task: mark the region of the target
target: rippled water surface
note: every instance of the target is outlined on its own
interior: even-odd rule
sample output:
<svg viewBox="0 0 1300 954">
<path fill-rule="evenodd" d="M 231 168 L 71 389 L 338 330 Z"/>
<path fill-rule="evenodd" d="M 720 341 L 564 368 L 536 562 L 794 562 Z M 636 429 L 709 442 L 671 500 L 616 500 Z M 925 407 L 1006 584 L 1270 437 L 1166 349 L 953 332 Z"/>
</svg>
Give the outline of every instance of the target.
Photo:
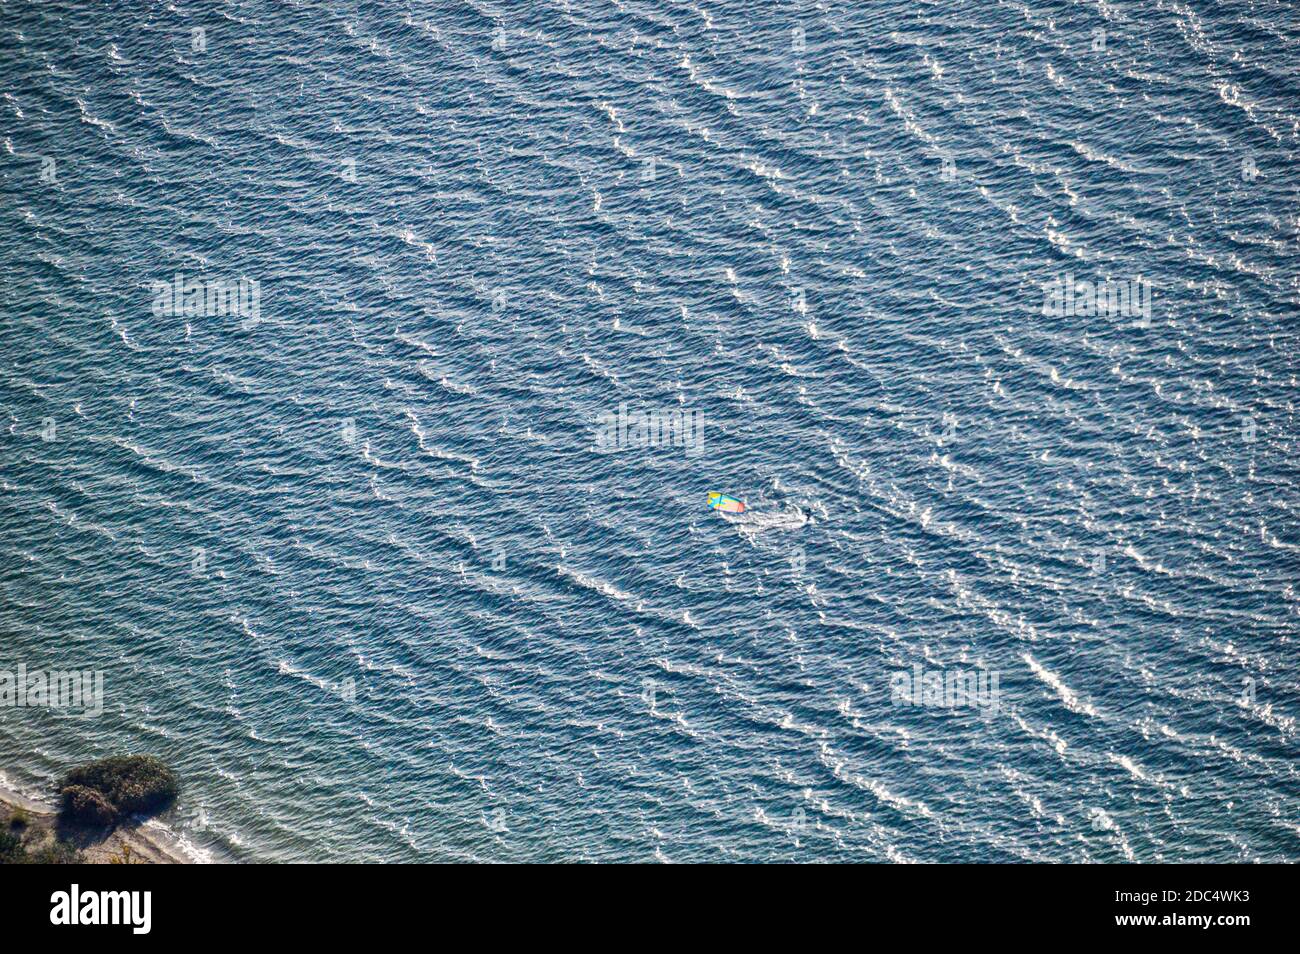
<svg viewBox="0 0 1300 954">
<path fill-rule="evenodd" d="M 1297 332 L 1300 16 L 1292 2 L 897 2 L 127 3 L 0 1 L 0 669 L 101 669 L 104 713 L 0 707 L 2 781 L 38 793 L 75 762 L 120 751 L 153 751 L 179 768 L 186 792 L 166 822 L 197 854 L 219 860 L 1272 861 L 1300 859 Z M 1069 273 L 1078 282 L 1148 282 L 1150 316 L 1058 314 L 1043 287 Z M 694 446 L 599 446 L 601 424 L 621 408 L 697 414 L 704 426 Z M 917 670 L 997 675 L 997 706 L 904 705 L 896 680 Z M 207 315 L 155 306 L 174 278 L 257 283 L 257 309 Z M 709 511 L 710 490 L 746 500 L 740 516 Z"/>
</svg>

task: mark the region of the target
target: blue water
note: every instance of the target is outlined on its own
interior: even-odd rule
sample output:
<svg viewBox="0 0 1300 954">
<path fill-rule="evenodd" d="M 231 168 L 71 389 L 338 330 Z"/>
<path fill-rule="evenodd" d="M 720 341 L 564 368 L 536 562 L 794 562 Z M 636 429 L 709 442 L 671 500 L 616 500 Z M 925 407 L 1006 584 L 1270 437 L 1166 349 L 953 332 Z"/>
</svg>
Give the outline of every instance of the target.
<svg viewBox="0 0 1300 954">
<path fill-rule="evenodd" d="M 91 3 L 3 0 L 0 25 L 0 669 L 100 669 L 104 714 L 0 706 L 0 782 L 39 794 L 74 763 L 120 751 L 152 751 L 177 766 L 186 790 L 164 822 L 201 858 L 253 861 L 1294 861 L 1300 859 L 1297 346 L 1300 13 L 1284 2 L 623 3 Z M 597 418 L 620 407 L 701 413 L 704 446 L 593 449 Z M 1044 314 L 1044 285 L 1069 271 L 1079 281 L 1149 281 L 1151 318 Z M 917 667 L 999 674 L 997 711 L 900 704 L 890 680 Z M 177 276 L 259 282 L 258 316 L 154 314 L 154 285 Z M 745 499 L 745 515 L 711 513 L 710 490 Z"/>
</svg>

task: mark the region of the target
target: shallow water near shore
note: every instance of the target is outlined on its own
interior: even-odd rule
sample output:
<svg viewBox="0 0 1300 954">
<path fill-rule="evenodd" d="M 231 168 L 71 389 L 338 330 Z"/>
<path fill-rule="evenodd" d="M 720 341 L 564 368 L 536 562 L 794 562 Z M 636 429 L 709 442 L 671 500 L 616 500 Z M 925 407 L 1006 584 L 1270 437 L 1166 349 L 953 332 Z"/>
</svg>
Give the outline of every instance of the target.
<svg viewBox="0 0 1300 954">
<path fill-rule="evenodd" d="M 1300 861 L 1296 408 L 1300 23 L 1293 5 L 1008 3 L 628 4 L 264 3 L 97 6 L 5 3 L 0 49 L 0 670 L 102 672 L 103 714 L 0 705 L 0 771 L 15 790 L 44 796 L 71 766 L 121 751 L 158 754 L 183 777 L 183 796 L 165 822 L 190 850 L 217 861 Z M 1149 281 L 1151 316 L 1052 311 L 1051 284 Z M 599 421 L 623 407 L 699 414 L 698 447 L 642 433 L 598 449 Z M 964 705 L 952 673 L 998 674 L 997 707 Z M 224 291 L 252 280 L 215 314 L 186 314 L 186 281 Z M 736 518 L 708 510 L 711 490 L 747 501 Z"/>
</svg>

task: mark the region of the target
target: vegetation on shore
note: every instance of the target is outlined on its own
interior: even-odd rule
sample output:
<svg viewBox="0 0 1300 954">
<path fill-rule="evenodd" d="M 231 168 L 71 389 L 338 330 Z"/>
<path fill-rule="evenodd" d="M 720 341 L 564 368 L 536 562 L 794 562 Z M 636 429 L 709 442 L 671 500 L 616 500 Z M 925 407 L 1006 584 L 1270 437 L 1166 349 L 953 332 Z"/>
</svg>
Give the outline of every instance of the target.
<svg viewBox="0 0 1300 954">
<path fill-rule="evenodd" d="M 109 826 L 132 815 L 153 813 L 170 805 L 179 794 L 179 783 L 175 774 L 157 757 L 143 755 L 109 757 L 80 767 L 69 772 L 60 786 L 62 815 L 67 820 L 95 826 Z"/>
<path fill-rule="evenodd" d="M 71 770 L 59 784 L 60 812 L 57 819 L 50 813 L 31 814 L 20 806 L 8 811 L 0 803 L 0 864 L 74 864 L 103 860 L 115 864 L 137 864 L 143 861 L 119 835 L 117 852 L 106 855 L 101 843 L 119 823 L 166 808 L 178 796 L 179 784 L 176 774 L 154 756 L 112 756 Z"/>
<path fill-rule="evenodd" d="M 72 844 L 57 838 L 45 838 L 39 831 L 34 835 L 27 813 L 22 808 L 15 808 L 0 828 L 0 864 L 75 864 L 83 862 L 82 856 Z"/>
</svg>

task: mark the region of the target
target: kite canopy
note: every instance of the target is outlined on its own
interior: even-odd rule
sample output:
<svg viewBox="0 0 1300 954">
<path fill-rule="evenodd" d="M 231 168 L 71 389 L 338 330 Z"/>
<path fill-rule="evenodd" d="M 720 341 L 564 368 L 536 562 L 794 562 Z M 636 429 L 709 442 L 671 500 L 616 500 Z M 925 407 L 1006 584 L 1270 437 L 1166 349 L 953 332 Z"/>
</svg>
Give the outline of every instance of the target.
<svg viewBox="0 0 1300 954">
<path fill-rule="evenodd" d="M 744 502 L 734 497 L 724 494 L 716 492 L 710 492 L 708 497 L 710 507 L 717 510 L 734 513 L 741 513 L 745 511 L 746 507 Z"/>
</svg>

